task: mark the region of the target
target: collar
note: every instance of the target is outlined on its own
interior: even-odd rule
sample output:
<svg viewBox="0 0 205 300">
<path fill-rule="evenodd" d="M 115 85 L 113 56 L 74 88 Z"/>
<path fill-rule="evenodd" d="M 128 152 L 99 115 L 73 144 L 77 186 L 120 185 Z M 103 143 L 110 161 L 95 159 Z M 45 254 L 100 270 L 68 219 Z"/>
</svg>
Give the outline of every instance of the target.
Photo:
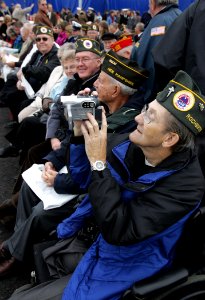
<svg viewBox="0 0 205 300">
<path fill-rule="evenodd" d="M 156 16 L 169 10 L 172 8 L 178 8 L 180 7 L 176 4 L 171 4 L 169 5 L 168 5 L 165 7 L 160 11 L 156 14 Z"/>
</svg>

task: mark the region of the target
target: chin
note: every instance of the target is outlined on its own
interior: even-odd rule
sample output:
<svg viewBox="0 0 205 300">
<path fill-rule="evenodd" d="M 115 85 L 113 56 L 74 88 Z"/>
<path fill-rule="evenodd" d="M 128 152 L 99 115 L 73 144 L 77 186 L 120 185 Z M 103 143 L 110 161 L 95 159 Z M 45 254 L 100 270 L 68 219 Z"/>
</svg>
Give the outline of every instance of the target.
<svg viewBox="0 0 205 300">
<path fill-rule="evenodd" d="M 131 132 L 129 136 L 130 141 L 136 144 L 137 144 L 137 143 L 139 140 L 140 135 L 141 135 L 139 131 L 138 130 L 134 130 L 136 131 Z"/>
<path fill-rule="evenodd" d="M 80 78 L 84 80 L 85 79 L 89 77 L 86 73 L 82 71 L 83 72 L 79 71 L 78 74 Z"/>
</svg>

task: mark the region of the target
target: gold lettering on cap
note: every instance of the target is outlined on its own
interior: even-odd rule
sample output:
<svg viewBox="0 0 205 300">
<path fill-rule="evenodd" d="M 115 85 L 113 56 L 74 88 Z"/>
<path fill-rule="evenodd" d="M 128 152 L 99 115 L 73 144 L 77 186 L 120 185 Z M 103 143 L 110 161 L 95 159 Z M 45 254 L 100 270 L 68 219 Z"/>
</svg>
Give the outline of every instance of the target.
<svg viewBox="0 0 205 300">
<path fill-rule="evenodd" d="M 117 73 L 115 73 L 115 75 L 118 79 L 119 78 L 126 83 L 127 83 L 131 86 L 134 86 L 134 82 L 131 81 L 121 75 Z"/>
<path fill-rule="evenodd" d="M 117 65 L 117 62 L 116 62 L 111 59 L 108 61 L 114 65 Z"/>
<path fill-rule="evenodd" d="M 109 67 L 107 70 L 111 73 L 114 74 L 114 70 L 113 69 Z"/>
<path fill-rule="evenodd" d="M 203 131 L 202 130 L 202 128 L 198 122 L 189 114 L 185 116 L 187 117 L 186 118 L 191 124 L 195 125 L 194 126 L 198 131 L 199 132 Z"/>
</svg>

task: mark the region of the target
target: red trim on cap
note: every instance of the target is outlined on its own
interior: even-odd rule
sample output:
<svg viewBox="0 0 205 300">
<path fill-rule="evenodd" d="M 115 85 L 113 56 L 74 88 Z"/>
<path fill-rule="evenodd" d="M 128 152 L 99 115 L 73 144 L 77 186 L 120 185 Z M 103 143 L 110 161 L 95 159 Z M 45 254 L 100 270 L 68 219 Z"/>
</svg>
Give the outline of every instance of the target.
<svg viewBox="0 0 205 300">
<path fill-rule="evenodd" d="M 131 36 L 123 38 L 122 39 L 115 42 L 111 44 L 110 48 L 114 50 L 112 51 L 118 52 L 120 50 L 133 44 L 133 41 Z"/>
</svg>

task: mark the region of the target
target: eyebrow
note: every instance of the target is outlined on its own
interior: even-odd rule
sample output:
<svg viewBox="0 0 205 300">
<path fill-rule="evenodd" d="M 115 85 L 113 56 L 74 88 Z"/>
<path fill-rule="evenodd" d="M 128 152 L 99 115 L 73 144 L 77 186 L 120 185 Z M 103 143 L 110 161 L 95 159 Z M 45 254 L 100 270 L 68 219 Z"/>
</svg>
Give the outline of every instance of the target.
<svg viewBox="0 0 205 300">
<path fill-rule="evenodd" d="M 150 113 L 154 114 L 154 117 L 157 119 L 155 120 L 159 120 L 158 115 L 156 110 L 152 108 L 148 105 L 147 111 Z"/>
</svg>

